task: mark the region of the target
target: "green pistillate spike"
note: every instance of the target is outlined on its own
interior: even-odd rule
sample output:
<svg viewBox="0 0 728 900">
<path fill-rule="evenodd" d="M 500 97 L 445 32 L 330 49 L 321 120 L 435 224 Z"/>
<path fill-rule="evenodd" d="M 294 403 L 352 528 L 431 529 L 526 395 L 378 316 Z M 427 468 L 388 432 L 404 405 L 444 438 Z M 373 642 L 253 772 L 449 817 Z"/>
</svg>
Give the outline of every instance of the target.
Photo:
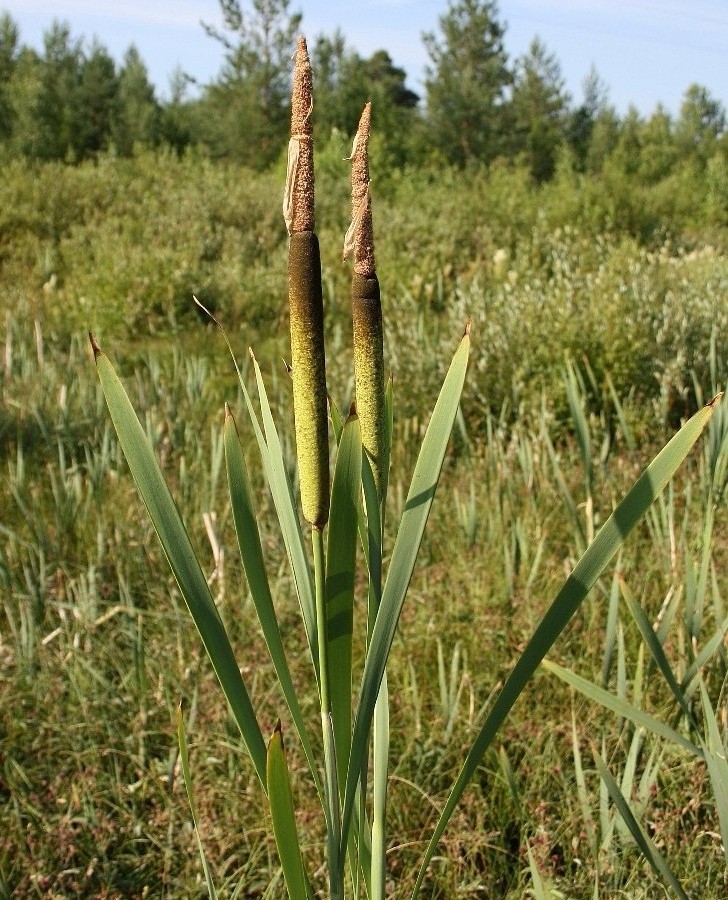
<svg viewBox="0 0 728 900">
<path fill-rule="evenodd" d="M 314 232 L 301 232 L 290 235 L 288 273 L 294 413 L 302 505 L 304 518 L 315 527 L 321 528 L 327 523 L 329 504 L 329 461 L 327 405 L 320 254 L 318 240 Z"/>
<path fill-rule="evenodd" d="M 383 351 L 383 333 L 380 291 L 375 265 L 373 228 L 369 192 L 368 144 L 370 132 L 371 104 L 367 103 L 362 114 L 352 150 L 352 223 L 345 239 L 344 256 L 353 250 L 354 270 L 351 286 L 356 400 L 362 435 L 362 443 L 371 462 L 378 494 L 381 501 L 385 475 L 384 471 L 386 432 L 385 399 L 385 377 Z"/>
<path fill-rule="evenodd" d="M 284 214 L 290 234 L 288 265 L 288 280 L 295 429 L 303 514 L 305 519 L 320 530 L 327 523 L 329 504 L 329 457 L 323 302 L 319 243 L 314 230 L 314 178 L 311 123 L 312 97 L 312 79 L 305 39 L 299 37 L 294 70 L 289 163 L 284 200 Z"/>
</svg>

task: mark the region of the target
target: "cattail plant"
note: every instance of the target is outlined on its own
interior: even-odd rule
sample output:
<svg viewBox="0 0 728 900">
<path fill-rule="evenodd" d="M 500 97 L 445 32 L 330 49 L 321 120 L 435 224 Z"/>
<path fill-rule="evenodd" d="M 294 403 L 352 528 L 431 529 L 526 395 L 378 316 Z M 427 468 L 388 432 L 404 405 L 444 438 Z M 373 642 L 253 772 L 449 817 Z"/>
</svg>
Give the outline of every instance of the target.
<svg viewBox="0 0 728 900">
<path fill-rule="evenodd" d="M 315 233 L 312 128 L 312 77 L 304 39 L 299 39 L 294 72 L 291 136 L 283 213 L 290 236 L 288 277 L 296 442 L 303 518 L 311 525 L 313 563 L 311 567 L 278 432 L 257 361 L 252 357 L 260 411 L 256 409 L 238 368 L 239 383 L 274 504 L 291 569 L 316 680 L 321 717 L 323 761 L 318 758 L 290 672 L 268 578 L 241 442 L 231 409 L 225 407 L 224 447 L 233 520 L 248 584 L 275 671 L 323 813 L 327 834 L 328 896 L 334 900 L 358 896 L 362 883 L 370 900 L 383 900 L 385 877 L 388 725 L 386 667 L 460 402 L 469 357 L 470 329 L 467 325 L 447 373 L 421 445 L 384 577 L 382 540 L 391 436 L 391 391 L 384 387 L 381 304 L 375 266 L 367 149 L 371 108 L 364 109 L 352 155 L 352 225 L 345 243 L 355 259 L 352 286 L 356 412 L 343 419 L 332 401 L 330 408 L 338 448 L 330 481 L 320 257 Z M 269 802 L 273 830 L 290 899 L 311 900 L 315 891 L 299 838 L 281 726 L 266 741 L 221 616 L 153 451 L 112 364 L 91 337 L 97 369 L 119 441 L 185 601 L 197 627 Z M 655 458 L 595 536 L 558 593 L 494 699 L 449 794 L 417 872 L 411 898 L 418 896 L 442 833 L 479 764 L 522 691 L 609 562 L 689 452 L 712 416 L 715 400 L 694 415 Z M 362 678 L 355 697 L 351 688 L 356 548 L 360 538 L 369 577 Z M 178 723 L 185 782 L 192 796 L 182 716 Z M 215 896 L 214 881 L 199 841 L 209 894 Z M 367 774 L 370 754 L 374 760 L 371 790 Z"/>
</svg>

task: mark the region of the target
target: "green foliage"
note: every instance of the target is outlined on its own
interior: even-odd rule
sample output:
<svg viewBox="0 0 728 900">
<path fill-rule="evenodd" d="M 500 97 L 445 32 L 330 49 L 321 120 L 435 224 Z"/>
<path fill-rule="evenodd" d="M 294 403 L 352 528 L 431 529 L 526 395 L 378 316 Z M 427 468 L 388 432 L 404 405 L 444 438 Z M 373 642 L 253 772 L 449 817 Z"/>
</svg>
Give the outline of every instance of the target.
<svg viewBox="0 0 728 900">
<path fill-rule="evenodd" d="M 286 140 L 293 50 L 302 15 L 289 13 L 290 0 L 251 0 L 250 9 L 238 0 L 219 0 L 224 29 L 205 24 L 206 33 L 220 42 L 225 50 L 224 65 L 217 81 L 205 88 L 200 113 L 207 126 L 196 135 L 199 141 L 213 156 L 233 158 L 251 167 L 264 168 L 276 158 Z"/>
<path fill-rule="evenodd" d="M 118 73 L 117 114 L 111 121 L 111 140 L 118 153 L 123 156 L 131 156 L 136 146 L 155 146 L 161 138 L 160 126 L 161 110 L 156 98 L 153 87 L 149 81 L 147 69 L 136 48 L 133 44 L 125 54 L 122 65 Z"/>
<path fill-rule="evenodd" d="M 423 38 L 431 63 L 425 84 L 432 144 L 450 161 L 461 165 L 474 160 L 491 161 L 506 150 L 504 143 L 506 131 L 503 115 L 505 92 L 511 80 L 504 43 L 505 26 L 500 22 L 496 0 L 453 0 L 439 22 L 441 35 L 425 34 Z"/>
<path fill-rule="evenodd" d="M 540 183 L 551 178 L 555 172 L 558 154 L 563 138 L 568 101 L 558 61 L 536 37 L 532 42 L 527 53 L 517 61 L 511 101 L 513 124 L 513 138 L 516 149 L 524 155 L 526 164 L 536 182 Z"/>
<path fill-rule="evenodd" d="M 43 366 L 27 312 L 19 304 L 3 327 L 0 444 L 4 469 L 0 539 L 0 722 L 4 766 L 0 805 L 0 877 L 16 895 L 199 894 L 203 877 L 179 768 L 174 727 L 180 694 L 191 698 L 186 724 L 200 833 L 222 897 L 242 881 L 250 899 L 284 890 L 260 790 L 174 585 L 143 515 L 94 379 L 86 338 L 41 341 Z M 441 805 L 463 748 L 481 725 L 488 695 L 527 636 L 575 554 L 576 535 L 543 438 L 551 432 L 566 483 L 581 500 L 581 453 L 552 415 L 562 394 L 547 398 L 542 418 L 505 424 L 495 417 L 471 435 L 469 455 L 457 466 L 446 463 L 430 536 L 425 541 L 388 671 L 392 708 L 389 831 L 406 839 L 388 854 L 388 866 L 406 892 L 422 851 L 420 837 Z M 605 895 L 660 893 L 659 883 L 615 824 L 608 849 L 592 848 L 576 787 L 568 692 L 551 676 L 538 676 L 503 734 L 514 779 L 510 787 L 494 754 L 486 756 L 427 877 L 428 896 L 525 896 L 530 889 L 528 847 L 545 882 L 575 900 L 591 900 L 596 882 Z M 220 438 L 222 400 L 235 398 L 233 380 L 211 374 L 190 322 L 182 350 L 115 339 L 130 394 L 169 479 L 236 649 L 245 656 L 252 698 L 269 733 L 284 707 L 237 556 L 234 523 L 225 503 Z M 670 746 L 655 767 L 649 743 L 637 759 L 632 791 L 622 773 L 634 733 L 630 726 L 578 699 L 573 739 L 581 749 L 584 798 L 596 829 L 615 815 L 591 761 L 591 746 L 604 735 L 604 757 L 634 809 L 690 896 L 721 896 L 726 871 L 712 786 L 694 756 Z M 678 678 L 694 663 L 692 644 L 683 624 L 688 552 L 701 564 L 706 489 L 702 459 L 694 459 L 624 549 L 617 569 L 661 634 Z M 248 459 L 264 555 L 276 578 L 270 583 L 294 680 L 315 689 L 283 546 L 253 452 Z M 719 505 L 709 546 L 703 624 L 696 644 L 716 715 L 725 662 L 719 645 L 706 658 L 702 651 L 725 616 L 724 507 Z M 590 680 L 599 680 L 611 578 L 604 578 L 551 657 Z M 390 496 L 394 523 L 407 490 L 408 447 L 421 430 L 411 402 L 433 403 L 435 376 L 407 384 L 399 360 L 394 366 L 398 397 Z M 316 795 L 302 779 L 308 765 L 285 714 L 286 753 L 308 871 L 323 864 L 326 843 L 316 827 Z M 616 436 L 615 451 L 595 472 L 596 516 L 605 517 L 633 479 L 635 458 Z M 623 669 L 630 699 L 636 678 L 638 635 L 628 614 L 619 622 L 624 658 L 611 666 L 610 686 Z M 637 453 L 647 455 L 662 427 L 654 411 L 623 396 L 626 418 L 639 425 Z M 479 550 L 474 552 L 455 515 L 457 494 L 469 493 L 471 484 Z M 462 647 L 448 707 L 443 711 L 438 674 L 438 640 L 449 671 L 456 644 Z M 643 708 L 671 723 L 671 695 L 652 681 L 642 694 Z M 281 422 L 291 399 L 285 375 L 271 382 L 271 401 Z M 265 347 L 266 328 L 232 336 L 242 355 L 247 341 Z M 605 441 L 607 422 L 593 417 L 591 440 L 597 448 Z M 202 516 L 207 514 L 222 553 L 214 557 Z M 276 348 L 269 348 L 264 369 L 280 371 Z M 290 461 L 290 427 L 282 429 L 283 452 Z M 343 339 L 332 332 L 330 347 L 343 355 Z M 254 439 L 247 425 L 240 430 L 244 444 Z M 350 397 L 337 373 L 343 403 Z M 471 372 L 469 391 L 481 376 Z"/>
<path fill-rule="evenodd" d="M 538 185 L 554 179 L 566 168 L 619 180 L 617 196 L 628 201 L 646 185 L 670 192 L 688 169 L 698 182 L 708 174 L 712 187 L 709 207 L 695 211 L 692 195 L 685 195 L 685 214 L 698 212 L 710 224 L 722 225 L 726 218 L 721 168 L 727 154 L 725 105 L 703 85 L 689 85 L 675 121 L 659 106 L 646 118 L 631 110 L 621 117 L 608 102 L 608 89 L 594 68 L 585 76 L 582 100 L 576 103 L 566 94 L 558 60 L 536 36 L 524 56 L 509 63 L 505 29 L 496 0 L 453 0 L 439 22 L 439 32 L 422 35 L 430 59 L 424 105 L 408 85 L 405 72 L 384 47 L 364 58 L 347 45 L 340 31 L 318 36 L 311 49 L 317 98 L 314 114 L 320 151 L 326 141 L 337 148 L 351 139 L 365 101 L 372 100 L 375 131 L 372 149 L 381 169 L 380 186 L 403 168 L 425 165 L 485 166 L 518 160 Z M 53 22 L 45 34 L 42 53 L 22 44 L 18 27 L 7 13 L 0 18 L 0 157 L 79 162 L 109 152 L 124 156 L 162 143 L 181 155 L 191 147 L 199 154 L 263 170 L 278 164 L 287 146 L 291 55 L 302 16 L 290 10 L 290 0 L 220 0 L 221 25 L 203 23 L 204 31 L 222 45 L 225 60 L 215 80 L 189 91 L 193 81 L 180 69 L 171 74 L 169 99 L 158 100 L 135 46 L 130 46 L 119 66 L 100 43 L 74 37 L 66 23 Z M 705 183 L 697 185 L 700 199 L 706 195 Z"/>
<path fill-rule="evenodd" d="M 415 152 L 412 143 L 415 129 L 422 119 L 416 109 L 419 97 L 406 86 L 406 72 L 396 66 L 386 50 L 378 50 L 368 58 L 363 58 L 346 46 L 343 35 L 337 31 L 331 37 L 321 36 L 317 39 L 312 54 L 312 67 L 315 73 L 317 98 L 314 113 L 316 132 L 320 139 L 336 141 L 339 133 L 349 136 L 355 133 L 361 112 L 366 102 L 371 100 L 374 113 L 376 135 L 380 143 L 381 171 L 385 171 L 401 167 Z"/>
</svg>

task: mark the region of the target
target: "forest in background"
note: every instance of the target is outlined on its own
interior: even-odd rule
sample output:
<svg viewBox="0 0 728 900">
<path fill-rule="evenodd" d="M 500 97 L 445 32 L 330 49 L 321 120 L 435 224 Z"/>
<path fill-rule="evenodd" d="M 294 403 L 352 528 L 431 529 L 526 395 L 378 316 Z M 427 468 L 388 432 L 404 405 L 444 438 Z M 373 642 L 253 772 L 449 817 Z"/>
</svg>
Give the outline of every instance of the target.
<svg viewBox="0 0 728 900">
<path fill-rule="evenodd" d="M 488 165 L 500 159 L 525 167 L 536 185 L 552 179 L 560 167 L 597 175 L 610 171 L 651 186 L 684 171 L 699 174 L 713 200 L 711 217 L 723 225 L 728 219 L 728 138 L 724 103 L 699 84 L 687 85 L 677 117 L 660 106 L 644 117 L 633 107 L 620 116 L 609 101 L 609 88 L 593 68 L 585 78 L 580 99 L 568 95 L 558 58 L 535 36 L 527 53 L 511 60 L 506 47 L 506 28 L 495 0 L 454 0 L 440 19 L 438 32 L 421 35 L 430 59 L 421 98 L 408 85 L 405 72 L 384 48 L 364 58 L 348 45 L 341 32 L 308 37 L 316 81 L 315 117 L 319 147 L 341 134 L 352 135 L 365 100 L 373 100 L 376 140 L 389 168 Z M 291 9 L 290 0 L 220 0 L 221 28 L 202 24 L 199 40 L 218 40 L 225 54 L 219 76 L 210 84 L 197 85 L 180 69 L 171 75 L 169 96 L 161 100 L 150 81 L 144 60 L 132 44 L 119 65 L 100 41 L 73 35 L 69 24 L 54 20 L 45 32 L 40 52 L 22 43 L 19 28 L 8 13 L 0 15 L 0 156 L 42 161 L 80 162 L 107 153 L 130 157 L 141 148 L 171 147 L 179 154 L 193 149 L 213 159 L 231 160 L 261 170 L 278 161 L 286 147 L 292 50 L 302 17 Z"/>
</svg>

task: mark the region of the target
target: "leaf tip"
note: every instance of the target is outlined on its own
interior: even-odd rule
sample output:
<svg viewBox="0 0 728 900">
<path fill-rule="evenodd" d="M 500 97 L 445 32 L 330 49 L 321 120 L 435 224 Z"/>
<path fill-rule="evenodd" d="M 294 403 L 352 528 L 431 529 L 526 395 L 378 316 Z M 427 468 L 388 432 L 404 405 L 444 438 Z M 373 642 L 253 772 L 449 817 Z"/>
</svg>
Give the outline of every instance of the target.
<svg viewBox="0 0 728 900">
<path fill-rule="evenodd" d="M 277 738 L 280 742 L 281 749 L 285 752 L 285 746 L 283 738 L 283 731 L 281 722 L 280 718 L 279 718 L 274 729 L 273 738 Z"/>
<path fill-rule="evenodd" d="M 94 358 L 97 359 L 102 352 L 100 347 L 94 334 L 90 330 L 88 333 L 91 346 L 94 354 Z"/>
<path fill-rule="evenodd" d="M 705 405 L 709 408 L 713 408 L 721 402 L 725 392 L 719 392 Z"/>
<path fill-rule="evenodd" d="M 224 405 L 224 409 L 225 421 L 227 422 L 228 420 L 233 418 L 231 410 L 229 405 L 226 401 Z"/>
<path fill-rule="evenodd" d="M 472 321 L 469 317 L 465 324 L 463 336 L 464 338 L 470 336 L 470 334 L 472 326 Z"/>
</svg>

